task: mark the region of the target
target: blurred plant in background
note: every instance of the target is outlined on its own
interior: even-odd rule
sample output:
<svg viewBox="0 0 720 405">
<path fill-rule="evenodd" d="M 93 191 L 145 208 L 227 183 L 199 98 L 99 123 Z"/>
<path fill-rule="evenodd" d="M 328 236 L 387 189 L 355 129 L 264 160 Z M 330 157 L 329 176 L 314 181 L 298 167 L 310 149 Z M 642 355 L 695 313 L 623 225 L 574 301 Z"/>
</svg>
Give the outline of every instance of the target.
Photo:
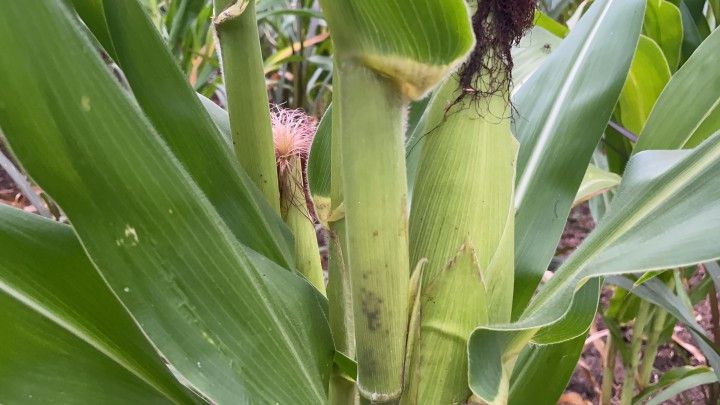
<svg viewBox="0 0 720 405">
<path fill-rule="evenodd" d="M 301 108 L 315 116 L 321 115 L 327 107 L 331 98 L 332 65 L 331 56 L 332 48 L 324 18 L 316 0 L 259 0 L 256 5 L 259 30 L 270 102 L 290 108 Z M 143 0 L 157 27 L 163 35 L 195 90 L 225 107 L 226 99 L 221 77 L 217 42 L 212 25 L 213 8 L 211 0 Z"/>
</svg>

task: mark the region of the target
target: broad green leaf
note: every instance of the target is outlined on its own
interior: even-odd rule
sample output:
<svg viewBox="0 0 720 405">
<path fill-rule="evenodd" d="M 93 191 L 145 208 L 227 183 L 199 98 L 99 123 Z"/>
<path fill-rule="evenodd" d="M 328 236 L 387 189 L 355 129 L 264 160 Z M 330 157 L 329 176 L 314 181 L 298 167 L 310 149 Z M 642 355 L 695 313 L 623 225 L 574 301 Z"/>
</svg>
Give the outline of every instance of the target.
<svg viewBox="0 0 720 405">
<path fill-rule="evenodd" d="M 112 48 L 139 104 L 158 132 L 213 205 L 241 243 L 259 252 L 284 267 L 291 269 L 294 265 L 291 246 L 282 220 L 274 213 L 252 181 L 240 167 L 222 135 L 205 110 L 174 61 L 172 56 L 140 5 L 134 1 L 104 1 L 102 7 L 95 7 L 95 13 L 104 12 Z"/>
<path fill-rule="evenodd" d="M 640 133 L 658 98 L 671 77 L 671 73 L 666 60 L 656 42 L 648 37 L 641 35 L 636 52 L 618 103 L 620 121 L 625 128 L 636 134 Z"/>
<path fill-rule="evenodd" d="M 71 6 L 81 18 L 100 44 L 111 58 L 115 58 L 116 54 L 113 48 L 103 10 L 103 0 L 63 0 Z"/>
<path fill-rule="evenodd" d="M 683 26 L 681 13 L 678 7 L 669 1 L 665 0 L 647 0 L 647 8 L 644 20 L 644 34 L 656 41 L 664 53 L 670 67 L 674 71 L 678 66 L 680 61 L 683 36 Z"/>
<path fill-rule="evenodd" d="M 516 277 L 513 313 L 516 318 L 526 305 L 552 258 L 568 214 L 592 155 L 617 101 L 633 56 L 640 30 L 645 2 L 640 0 L 602 0 L 594 3 L 567 38 L 561 43 L 542 66 L 515 95 L 514 102 L 517 113 L 514 132 L 521 144 L 519 153 L 515 204 L 516 208 Z M 604 46 L 609 42 L 613 43 L 612 47 Z"/>
<path fill-rule="evenodd" d="M 689 59 L 689 58 L 704 40 L 708 33 L 703 33 L 704 29 L 697 25 L 696 12 L 689 7 L 686 1 L 683 0 L 678 4 L 681 12 L 683 29 L 682 58 L 683 63 Z"/>
<path fill-rule="evenodd" d="M 708 373 L 712 375 L 713 371 L 707 367 L 701 366 L 695 367 L 686 366 L 682 367 L 674 368 L 663 373 L 662 375 L 656 383 L 647 387 L 638 393 L 633 399 L 633 404 L 644 404 L 654 394 L 656 394 L 678 382 L 689 377 Z"/>
<path fill-rule="evenodd" d="M 712 260 L 720 256 L 720 246 L 706 236 L 720 224 L 720 206 L 715 203 L 720 197 L 720 132 L 695 149 L 688 151 L 657 151 L 641 153 L 632 158 L 608 212 L 595 230 L 554 275 L 533 300 L 516 323 L 477 329 L 470 338 L 470 357 L 477 356 L 487 361 L 477 370 L 470 369 L 471 386 L 476 394 L 488 401 L 493 400 L 499 389 L 491 383 L 499 380 L 502 367 L 499 356 L 494 361 L 486 358 L 488 350 L 499 350 L 505 358 L 520 350 L 542 328 L 551 329 L 568 314 L 575 316 L 570 308 L 575 291 L 586 285 L 589 279 L 600 276 L 678 267 Z M 568 325 L 565 331 L 553 330 L 554 340 L 565 340 L 581 333 L 588 325 L 578 322 Z"/>
<path fill-rule="evenodd" d="M 614 187 L 620 183 L 621 179 L 620 175 L 603 170 L 590 163 L 575 198 L 573 205 L 577 205 L 590 199 Z"/>
<path fill-rule="evenodd" d="M 712 7 L 712 3 L 717 1 L 715 0 L 681 0 L 682 3 L 690 13 L 703 40 L 709 35 L 711 31 L 709 23 L 710 18 L 706 13 L 706 6 Z M 673 1 L 677 4 L 677 0 Z"/>
<path fill-rule="evenodd" d="M 333 42 L 340 59 L 358 60 L 364 65 L 396 82 L 406 96 L 411 99 L 420 99 L 449 73 L 468 54 L 474 43 L 467 6 L 463 0 L 397 0 L 393 1 L 379 0 L 326 0 L 321 2 L 328 23 L 333 28 Z"/>
<path fill-rule="evenodd" d="M 230 146 L 232 145 L 232 138 L 228 114 L 224 109 L 208 98 L 198 93 L 197 95 L 208 114 L 217 127 L 226 143 Z"/>
<path fill-rule="evenodd" d="M 561 43 L 561 39 L 555 34 L 539 26 L 535 26 L 528 34 L 523 37 L 519 44 L 512 48 L 512 53 L 514 65 L 513 70 L 513 91 L 517 92 L 521 87 L 542 64 L 556 47 Z"/>
<path fill-rule="evenodd" d="M 589 201 L 589 205 L 590 211 L 595 223 L 598 223 L 605 213 L 610 203 L 613 192 L 609 192 L 600 194 Z M 602 148 L 603 144 L 599 144 L 592 156 L 592 164 L 604 171 L 609 171 L 609 166 L 607 157 Z"/>
<path fill-rule="evenodd" d="M 0 338 L 0 402 L 10 404 L 52 403 L 71 404 L 160 404 L 170 404 L 174 403 L 133 374 L 67 330 L 9 296 L 0 292 L 0 321 L 4 325 Z"/>
<path fill-rule="evenodd" d="M 70 227 L 0 204 L 0 305 L 4 328 L 0 334 L 0 363 L 0 402 L 9 403 L 57 400 L 52 396 L 57 392 L 64 392 L 63 398 L 69 402 L 95 402 L 108 397 L 87 381 L 97 378 L 98 384 L 116 393 L 114 401 L 126 401 L 138 392 L 145 392 L 143 402 L 161 397 L 166 401 L 192 402 L 191 396 L 184 392 L 154 349 L 107 286 L 86 256 Z M 42 368 L 38 363 L 41 353 L 57 359 L 57 363 L 44 360 Z M 86 363 L 87 370 L 72 364 L 73 358 L 69 353 L 76 353 L 78 363 Z M 121 388 L 126 383 L 127 394 L 110 388 Z M 99 377 L 88 375 L 93 370 Z M 61 364 L 68 369 L 59 368 Z"/>
<path fill-rule="evenodd" d="M 568 383 L 577 364 L 578 359 L 583 349 L 586 337 L 585 335 L 580 335 L 574 339 L 556 344 L 546 345 L 532 345 L 525 348 L 519 357 L 510 382 L 510 391 L 509 404 L 519 404 L 552 405 L 557 404 L 558 400 Z"/>
<path fill-rule="evenodd" d="M 565 25 L 561 24 L 552 18 L 541 11 L 537 10 L 535 13 L 534 26 L 542 28 L 553 34 L 559 38 L 563 38 L 567 36 L 570 31 Z"/>
<path fill-rule="evenodd" d="M 321 196 L 328 197 L 330 193 L 331 163 L 331 148 L 332 126 L 332 105 L 326 111 L 319 124 L 313 142 L 308 163 L 307 173 L 310 189 L 314 196 Z"/>
<path fill-rule="evenodd" d="M 660 405 L 673 398 L 681 393 L 690 389 L 701 385 L 714 383 L 718 381 L 718 378 L 710 369 L 701 373 L 690 375 L 679 380 L 670 385 L 661 392 L 646 403 L 646 405 Z"/>
<path fill-rule="evenodd" d="M 678 149 L 696 146 L 720 128 L 720 70 L 718 66 L 720 62 L 720 30 L 715 30 L 702 44 L 676 73 L 672 78 L 660 96 L 639 138 L 635 152 L 653 149 Z"/>
<path fill-rule="evenodd" d="M 213 403 L 244 402 L 317 403 L 323 401 L 333 353 L 323 301 L 304 280 L 239 244 L 225 222 L 133 101 L 119 85 L 81 32 L 68 10 L 58 2 L 1 2 L 0 7 L 0 46 L 6 54 L 0 61 L 0 122 L 12 150 L 31 176 L 64 209 L 91 260 L 155 346 L 187 383 Z"/>
</svg>

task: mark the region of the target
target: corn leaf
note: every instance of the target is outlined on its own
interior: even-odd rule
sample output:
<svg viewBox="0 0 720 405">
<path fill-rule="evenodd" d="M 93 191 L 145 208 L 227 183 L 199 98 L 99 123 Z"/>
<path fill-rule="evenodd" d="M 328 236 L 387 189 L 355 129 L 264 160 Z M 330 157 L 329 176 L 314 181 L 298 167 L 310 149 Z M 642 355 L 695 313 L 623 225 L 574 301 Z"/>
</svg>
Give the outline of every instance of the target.
<svg viewBox="0 0 720 405">
<path fill-rule="evenodd" d="M 308 163 L 308 179 L 311 192 L 315 196 L 321 196 L 328 197 L 330 193 L 331 165 L 331 148 L 332 126 L 332 105 L 326 111 L 319 124 L 313 142 Z"/>
<path fill-rule="evenodd" d="M 692 151 L 654 151 L 641 153 L 632 158 L 608 212 L 596 229 L 555 274 L 533 300 L 517 322 L 507 325 L 476 329 L 470 340 L 470 358 L 487 359 L 488 350 L 498 350 L 508 355 L 520 350 L 542 328 L 552 330 L 553 340 L 562 341 L 579 335 L 588 325 L 580 322 L 566 323 L 565 331 L 550 326 L 560 321 L 568 314 L 576 315 L 572 309 L 574 292 L 588 285 L 588 279 L 605 275 L 641 272 L 657 269 L 678 267 L 720 258 L 720 246 L 706 236 L 720 225 L 720 207 L 715 203 L 720 197 L 720 131 Z M 479 396 L 491 402 L 498 393 L 498 387 L 487 383 L 499 380 L 501 365 L 497 362 L 476 369 L 470 368 L 471 389 Z M 542 343 L 550 343 L 547 338 Z"/>
<path fill-rule="evenodd" d="M 618 103 L 618 108 L 620 121 L 625 128 L 636 134 L 641 132 L 658 98 L 671 77 L 671 73 L 666 60 L 661 50 L 655 41 L 645 36 L 641 35 L 635 55 Z"/>
<path fill-rule="evenodd" d="M 702 44 L 676 73 L 664 89 L 651 113 L 634 149 L 635 153 L 651 149 L 676 149 L 694 147 L 720 128 L 720 71 L 717 67 L 720 62 L 720 30 L 715 30 Z"/>
<path fill-rule="evenodd" d="M 86 251 L 112 289 L 165 358 L 194 389 L 215 403 L 253 400 L 286 403 L 317 403 L 323 401 L 333 353 L 323 302 L 308 283 L 242 245 L 133 100 L 122 90 L 62 3 L 61 2 L 0 2 L 0 46 L 6 54 L 0 61 L 0 124 L 13 151 L 32 177 L 66 212 Z"/>
<path fill-rule="evenodd" d="M 0 263 L 0 318 L 5 326 L 0 333 L 0 402 L 7 403 L 60 401 L 66 403 L 112 402 L 119 403 L 135 400 L 145 403 L 156 401 L 191 403 L 193 399 L 174 378 L 152 346 L 88 260 L 70 227 L 0 204 L 0 245 L 3 259 Z"/>
<path fill-rule="evenodd" d="M 525 35 L 517 45 L 512 50 L 513 61 L 514 63 L 512 74 L 513 74 L 513 91 L 517 92 L 521 87 L 540 67 L 561 42 L 561 38 L 544 28 L 536 25 L 529 33 Z"/>
<path fill-rule="evenodd" d="M 616 174 L 599 168 L 592 164 L 589 165 L 575 198 L 573 205 L 577 205 L 594 197 L 614 187 L 620 183 L 621 177 Z"/>
<path fill-rule="evenodd" d="M 683 38 L 683 29 L 682 18 L 680 10 L 676 5 L 669 1 L 665 0 L 648 0 L 647 4 L 647 8 L 644 20 L 644 30 L 645 34 L 657 42 L 662 50 L 672 71 L 676 70 L 679 64 L 681 57 L 681 50 Z"/>
<path fill-rule="evenodd" d="M 603 132 L 623 86 L 638 40 L 645 2 L 640 0 L 605 0 L 594 2 L 572 32 L 553 52 L 544 64 L 522 87 L 515 95 L 514 101 L 517 112 L 515 134 L 520 143 L 515 203 L 516 211 L 516 278 L 513 309 L 515 318 L 524 309 L 552 258 L 574 199 L 594 150 Z"/>
<path fill-rule="evenodd" d="M 712 339 L 707 334 L 703 327 L 696 320 L 691 305 L 686 303 L 683 298 L 677 295 L 663 282 L 657 279 L 652 279 L 647 281 L 640 285 L 626 277 L 622 276 L 611 276 L 606 279 L 606 283 L 620 286 L 636 296 L 655 305 L 662 308 L 686 326 L 700 349 L 704 354 L 708 362 L 713 368 L 713 369 L 720 379 L 720 348 L 716 347 Z"/>
<path fill-rule="evenodd" d="M 701 373 L 686 376 L 671 384 L 661 392 L 646 403 L 646 405 L 660 405 L 665 403 L 671 399 L 677 396 L 681 393 L 695 387 L 706 384 L 711 384 L 718 381 L 718 377 L 710 370 L 707 370 Z"/>
<path fill-rule="evenodd" d="M 289 236 L 282 221 L 273 211 L 247 175 L 239 166 L 230 148 L 186 80 L 163 41 L 140 5 L 135 1 L 115 1 L 95 2 L 93 7 L 86 6 L 81 15 L 85 20 L 102 20 L 109 33 L 105 48 L 113 50 L 118 64 L 122 69 L 140 106 L 174 154 L 197 183 L 241 243 L 259 252 L 284 267 L 292 268 L 294 264 Z M 102 31 L 94 30 L 95 35 L 101 35 Z"/>
<path fill-rule="evenodd" d="M 534 346 L 528 346 L 520 355 L 518 359 L 518 365 L 515 369 L 511 379 L 509 404 L 555 405 L 564 390 L 574 370 L 585 343 L 585 336 L 581 335 L 571 340 L 552 345 Z M 552 365 L 552 367 L 537 367 L 543 365 Z"/>
<path fill-rule="evenodd" d="M 141 404 L 172 404 L 173 402 L 152 388 L 128 370 L 122 367 L 67 330 L 5 294 L 0 293 L 0 321 L 6 326 L 0 334 L 0 363 L 0 400 L 4 403 L 46 403 L 83 404 L 91 403 L 118 404 L 136 403 Z"/>
<path fill-rule="evenodd" d="M 411 99 L 420 99 L 461 62 L 471 49 L 474 43 L 467 6 L 460 0 L 397 0 L 393 1 L 379 0 L 336 0 L 321 2 L 328 23 L 333 29 L 333 40 L 340 59 L 348 58 L 360 61 L 364 65 L 396 82 L 405 95 Z"/>
<path fill-rule="evenodd" d="M 647 401 L 652 395 L 660 392 L 664 389 L 682 380 L 695 375 L 708 373 L 712 374 L 712 370 L 704 366 L 696 367 L 685 366 L 671 369 L 663 373 L 658 382 L 640 391 L 633 399 L 633 404 L 648 403 L 642 401 Z"/>
</svg>

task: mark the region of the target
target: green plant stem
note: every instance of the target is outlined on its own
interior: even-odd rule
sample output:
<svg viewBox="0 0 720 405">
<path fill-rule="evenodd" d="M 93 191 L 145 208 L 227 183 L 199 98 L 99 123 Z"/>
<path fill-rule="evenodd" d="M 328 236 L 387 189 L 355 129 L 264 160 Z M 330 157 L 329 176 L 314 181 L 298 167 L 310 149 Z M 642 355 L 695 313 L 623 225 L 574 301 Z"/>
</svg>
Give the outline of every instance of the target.
<svg viewBox="0 0 720 405">
<path fill-rule="evenodd" d="M 648 334 L 648 341 L 647 341 L 639 374 L 640 389 L 643 389 L 650 381 L 654 363 L 660 343 L 660 336 L 665 326 L 668 313 L 659 307 L 654 310 L 652 326 Z"/>
<path fill-rule="evenodd" d="M 255 12 L 255 1 L 237 0 L 238 2 L 247 1 L 247 6 L 239 16 L 228 18 L 215 24 L 220 46 L 224 80 L 228 102 L 228 111 L 234 147 L 239 162 L 267 199 L 276 212 L 280 213 L 280 200 L 267 92 Z M 216 20 L 229 7 L 237 3 L 233 0 L 214 0 Z"/>
<path fill-rule="evenodd" d="M 294 237 L 294 248 L 296 269 L 301 274 L 317 289 L 324 295 L 326 295 L 324 276 L 319 253 L 316 230 L 306 202 L 300 158 L 296 157 L 289 167 L 287 177 L 284 181 L 281 206 L 284 219 Z"/>
<path fill-rule="evenodd" d="M 328 284 L 327 288 L 329 304 L 329 322 L 335 345 L 335 349 L 353 360 L 356 356 L 355 343 L 355 334 L 350 276 L 347 264 L 347 253 L 345 222 L 344 216 L 340 216 L 328 224 L 330 237 L 329 242 Z M 333 106 L 332 119 L 331 153 L 330 213 L 339 210 L 344 200 L 342 177 L 342 141 L 340 120 L 341 116 L 341 106 L 337 104 Z M 329 399 L 330 405 L 343 405 L 354 404 L 357 394 L 355 384 L 341 375 L 335 366 L 330 381 Z M 339 81 L 335 77 L 333 85 L 334 97 L 339 98 L 341 87 Z"/>
<path fill-rule="evenodd" d="M 651 306 L 649 302 L 642 300 L 640 304 L 636 318 L 633 327 L 633 334 L 631 344 L 630 363 L 625 365 L 625 372 L 620 402 L 621 405 L 631 405 L 636 384 L 635 381 L 639 364 L 643 339 L 644 330 L 648 322 Z"/>
<path fill-rule="evenodd" d="M 351 279 L 358 366 L 358 389 L 363 396 L 376 402 L 387 402 L 401 395 L 408 316 L 409 256 L 407 221 L 407 187 L 402 123 L 404 103 L 394 84 L 363 66 L 350 61 L 342 61 L 338 68 L 341 91 L 338 103 L 342 141 L 342 170 L 349 264 Z"/>
<path fill-rule="evenodd" d="M 607 343 L 607 354 L 606 361 L 603 372 L 602 382 L 601 405 L 609 405 L 612 403 L 615 372 L 614 373 L 617 355 L 617 347 L 615 341 L 612 336 L 612 334 L 608 334 Z"/>
</svg>

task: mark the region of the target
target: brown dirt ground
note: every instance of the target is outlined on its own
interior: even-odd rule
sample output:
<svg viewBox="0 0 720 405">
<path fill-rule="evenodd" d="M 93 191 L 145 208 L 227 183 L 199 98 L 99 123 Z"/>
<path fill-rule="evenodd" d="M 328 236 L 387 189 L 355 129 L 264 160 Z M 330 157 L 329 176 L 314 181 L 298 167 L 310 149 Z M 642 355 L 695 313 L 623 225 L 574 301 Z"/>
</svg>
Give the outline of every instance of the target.
<svg viewBox="0 0 720 405">
<path fill-rule="evenodd" d="M 606 338 L 602 337 L 593 342 L 586 344 L 577 366 L 560 403 L 571 405 L 599 404 L 600 398 L 604 357 L 599 351 L 604 350 Z M 561 240 L 557 248 L 558 262 L 571 253 L 585 238 L 595 225 L 586 203 L 573 209 L 570 214 Z M 654 362 L 653 382 L 657 380 L 660 375 L 671 368 L 687 365 L 697 365 L 701 364 L 693 355 L 676 343 L 672 341 L 661 346 Z M 669 404 L 707 404 L 702 387 L 687 391 L 682 397 L 665 403 Z M 710 305 L 707 299 L 695 306 L 698 321 L 708 332 L 712 338 L 711 316 Z M 615 373 L 616 379 L 613 390 L 615 397 L 613 403 L 618 403 L 618 394 L 622 384 L 622 377 L 623 371 L 620 359 L 616 362 Z M 676 326 L 676 334 L 679 339 L 695 347 L 691 336 L 682 326 Z M 597 314 L 591 333 L 601 332 L 606 329 L 601 315 Z M 601 307 L 606 308 L 612 294 L 610 289 L 604 288 L 601 298 Z M 628 337 L 632 333 L 628 331 Z"/>
</svg>

